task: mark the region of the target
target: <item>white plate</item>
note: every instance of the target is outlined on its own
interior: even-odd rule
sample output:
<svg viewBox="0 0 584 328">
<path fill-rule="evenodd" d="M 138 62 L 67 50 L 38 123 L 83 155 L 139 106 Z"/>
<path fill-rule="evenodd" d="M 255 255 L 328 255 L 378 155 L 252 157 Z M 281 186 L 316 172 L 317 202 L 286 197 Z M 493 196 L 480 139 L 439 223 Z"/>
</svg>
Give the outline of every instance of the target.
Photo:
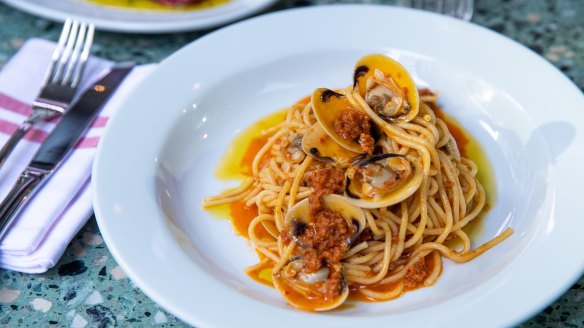
<svg viewBox="0 0 584 328">
<path fill-rule="evenodd" d="M 519 44 L 483 28 L 454 19 L 414 10 L 365 5 L 361 6 L 329 6 L 279 12 L 232 25 L 200 39 L 170 57 L 136 89 L 112 121 L 100 145 L 93 172 L 95 213 L 105 241 L 119 264 L 148 296 L 183 320 L 198 327 L 362 327 L 491 327 L 512 325 L 530 317 L 557 298 L 579 278 L 584 269 L 584 229 L 582 191 L 584 176 L 580 169 L 584 159 L 584 97 L 568 79 L 547 62 Z M 470 263 L 459 265 L 446 261 L 442 276 L 434 286 L 413 291 L 392 302 L 358 303 L 341 311 L 313 314 L 290 309 L 275 290 L 253 281 L 244 274 L 245 267 L 258 261 L 246 240 L 233 234 L 228 221 L 215 219 L 199 207 L 202 198 L 222 190 L 227 186 L 212 176 L 215 165 L 236 133 L 265 115 L 295 102 L 317 87 L 344 87 L 352 82 L 352 67 L 361 55 L 382 51 L 404 63 L 418 83 L 440 91 L 443 108 L 479 140 L 493 164 L 498 196 L 475 245 L 489 239 L 510 225 L 516 231 L 509 239 Z"/>
<path fill-rule="evenodd" d="M 101 5 L 83 0 L 3 0 L 6 4 L 31 14 L 57 21 L 63 21 L 68 17 L 81 19 L 87 21 L 94 22 L 97 29 L 119 32 L 154 33 L 176 32 L 202 29 L 214 27 L 234 21 L 260 11 L 266 8 L 278 0 L 231 0 L 223 5 L 205 9 L 185 11 L 163 11 L 133 10 L 126 8 Z"/>
</svg>

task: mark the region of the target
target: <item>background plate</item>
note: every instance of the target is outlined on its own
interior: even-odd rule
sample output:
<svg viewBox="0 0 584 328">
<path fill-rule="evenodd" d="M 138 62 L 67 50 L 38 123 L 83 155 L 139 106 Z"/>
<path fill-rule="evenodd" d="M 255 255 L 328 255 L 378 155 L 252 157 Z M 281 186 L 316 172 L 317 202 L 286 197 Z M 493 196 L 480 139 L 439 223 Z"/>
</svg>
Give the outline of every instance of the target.
<svg viewBox="0 0 584 328">
<path fill-rule="evenodd" d="M 164 11 L 133 10 L 126 8 L 106 6 L 82 0 L 3 0 L 6 4 L 31 14 L 57 21 L 63 21 L 68 17 L 76 18 L 94 23 L 98 29 L 119 32 L 154 33 L 176 32 L 202 29 L 214 27 L 234 21 L 260 11 L 277 0 L 231 0 L 226 4 L 206 9 L 186 11 L 182 12 Z"/>
<path fill-rule="evenodd" d="M 579 277 L 584 269 L 582 203 L 577 201 L 584 178 L 578 171 L 584 157 L 584 115 L 577 109 L 584 108 L 584 96 L 565 76 L 531 51 L 491 31 L 455 19 L 419 11 L 382 6 L 359 6 L 345 5 L 283 11 L 234 24 L 198 40 L 169 57 L 132 94 L 110 124 L 100 144 L 93 172 L 95 212 L 103 237 L 118 263 L 147 295 L 180 318 L 198 327 L 262 326 L 277 327 L 322 326 L 347 327 L 376 325 L 476 327 L 510 326 L 524 320 L 558 297 Z M 235 134 L 261 117 L 289 105 L 320 87 L 339 88 L 351 84 L 353 66 L 359 57 L 372 52 L 384 53 L 398 59 L 413 75 L 417 84 L 439 90 L 441 106 L 481 143 L 493 167 L 497 190 L 496 201 L 474 245 L 484 242 L 510 226 L 516 231 L 508 240 L 470 263 L 458 265 L 445 260 L 443 275 L 434 286 L 413 291 L 393 301 L 380 303 L 353 303 L 339 311 L 315 314 L 290 309 L 275 290 L 254 282 L 243 273 L 245 267 L 258 261 L 246 240 L 233 234 L 228 221 L 215 219 L 200 208 L 201 198 L 218 193 L 229 185 L 214 178 L 213 169 Z"/>
</svg>

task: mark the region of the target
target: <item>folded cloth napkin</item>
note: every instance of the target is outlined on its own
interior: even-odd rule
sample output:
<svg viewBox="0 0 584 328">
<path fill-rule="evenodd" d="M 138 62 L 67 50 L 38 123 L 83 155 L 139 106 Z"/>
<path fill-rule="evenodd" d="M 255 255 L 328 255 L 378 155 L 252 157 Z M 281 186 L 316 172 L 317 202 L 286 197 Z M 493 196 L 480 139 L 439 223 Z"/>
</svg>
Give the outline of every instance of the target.
<svg viewBox="0 0 584 328">
<path fill-rule="evenodd" d="M 40 273 L 46 271 L 55 265 L 74 236 L 92 214 L 92 200 L 90 182 L 92 164 L 99 138 L 102 134 L 109 118 L 119 109 L 122 101 L 144 77 L 154 69 L 156 65 L 144 65 L 135 68 L 105 105 L 84 136 L 67 159 L 23 210 L 0 243 L 0 267 L 12 270 L 30 273 Z M 27 118 L 31 111 L 31 104 L 41 88 L 42 81 L 56 44 L 51 42 L 38 39 L 31 39 L 25 43 L 15 56 L 0 70 L 0 147 L 4 144 L 21 123 Z M 0 198 L 4 199 L 43 141 L 58 121 L 54 120 L 39 124 L 26 134 L 0 170 Z M 112 63 L 106 60 L 91 57 L 86 67 L 80 88 L 82 90 L 92 83 Z"/>
</svg>

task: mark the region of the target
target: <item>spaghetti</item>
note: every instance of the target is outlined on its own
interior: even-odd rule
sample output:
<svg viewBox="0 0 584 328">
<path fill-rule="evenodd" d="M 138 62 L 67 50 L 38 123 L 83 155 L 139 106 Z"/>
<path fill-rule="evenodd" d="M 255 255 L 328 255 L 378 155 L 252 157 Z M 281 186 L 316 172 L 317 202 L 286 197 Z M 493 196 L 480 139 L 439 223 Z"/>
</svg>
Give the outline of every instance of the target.
<svg viewBox="0 0 584 328">
<path fill-rule="evenodd" d="M 259 263 L 247 269 L 248 273 L 271 268 L 273 285 L 291 305 L 302 310 L 313 311 L 329 310 L 339 306 L 352 294 L 361 299 L 379 301 L 393 299 L 412 289 L 433 284 L 441 274 L 443 257 L 459 263 L 470 261 L 507 238 L 512 232 L 511 228 L 477 248 L 471 250 L 471 239 L 462 229 L 480 214 L 486 202 L 485 190 L 476 177 L 478 169 L 474 162 L 462 156 L 446 124 L 433 111 L 438 97 L 429 90 L 418 90 L 406 70 L 398 63 L 383 55 L 370 55 L 362 58 L 356 65 L 353 85 L 343 90 L 316 89 L 311 98 L 300 101 L 289 108 L 285 121 L 264 132 L 269 138 L 253 159 L 250 177 L 237 188 L 202 201 L 204 207 L 243 201 L 248 207 L 257 206 L 257 214 L 248 225 L 247 232 L 260 258 Z M 463 246 L 458 250 L 444 242 L 454 239 L 460 240 Z"/>
</svg>

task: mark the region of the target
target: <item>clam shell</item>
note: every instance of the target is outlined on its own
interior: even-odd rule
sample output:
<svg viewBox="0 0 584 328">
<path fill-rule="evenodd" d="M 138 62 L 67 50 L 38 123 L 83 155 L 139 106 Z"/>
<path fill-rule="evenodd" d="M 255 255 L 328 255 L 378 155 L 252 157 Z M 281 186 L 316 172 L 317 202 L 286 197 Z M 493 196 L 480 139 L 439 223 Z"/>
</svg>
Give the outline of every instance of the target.
<svg viewBox="0 0 584 328">
<path fill-rule="evenodd" d="M 344 138 L 335 131 L 334 124 L 335 120 L 340 116 L 343 111 L 348 110 L 356 110 L 345 95 L 336 92 L 325 88 L 318 88 L 313 92 L 312 99 L 312 104 L 315 116 L 326 133 L 337 143 L 344 148 L 355 153 L 364 153 L 359 143 L 354 140 L 348 140 Z"/>
<path fill-rule="evenodd" d="M 336 297 L 327 299 L 323 297 L 319 297 L 320 293 L 311 290 L 310 284 L 299 282 L 298 279 L 290 279 L 283 274 L 283 269 L 277 273 L 273 274 L 273 279 L 274 287 L 280 292 L 282 296 L 288 303 L 296 308 L 306 311 L 326 311 L 334 309 L 344 303 L 349 294 L 349 289 L 343 274 L 343 288 L 341 294 Z"/>
<path fill-rule="evenodd" d="M 320 123 L 317 122 L 311 127 L 309 129 L 302 139 L 302 148 L 305 153 L 317 159 L 331 164 L 334 166 L 341 168 L 348 167 L 353 162 L 360 157 L 360 154 L 349 150 L 341 146 L 330 137 L 324 130 Z"/>
<path fill-rule="evenodd" d="M 387 56 L 379 54 L 372 54 L 362 57 L 356 64 L 354 74 L 354 87 L 364 100 L 366 99 L 367 87 L 367 81 L 374 77 L 376 69 L 380 71 L 387 77 L 392 79 L 395 84 L 405 95 L 405 99 L 410 107 L 405 115 L 401 115 L 391 119 L 408 122 L 418 114 L 420 101 L 418 91 L 413 79 L 405 68 L 398 62 Z"/>
<path fill-rule="evenodd" d="M 302 261 L 302 256 L 295 256 L 280 270 L 272 275 L 275 288 L 279 291 L 289 304 L 299 309 L 307 311 L 326 311 L 338 307 L 348 298 L 349 288 L 342 272 L 342 265 L 338 263 L 336 269 L 341 271 L 342 279 L 342 291 L 338 296 L 331 298 L 324 297 L 323 291 L 318 289 L 321 283 L 327 278 L 330 271 L 327 267 L 309 275 L 300 273 L 301 265 L 297 265 Z M 366 219 L 362 210 L 348 202 L 342 195 L 323 195 L 323 206 L 328 210 L 341 213 L 348 223 L 357 226 L 356 233 L 350 238 L 349 243 L 364 230 Z M 304 199 L 295 205 L 289 210 L 284 219 L 286 228 L 290 231 L 295 239 L 299 232 L 304 230 L 311 221 L 308 199 Z"/>
<path fill-rule="evenodd" d="M 352 177 L 348 173 L 346 178 L 345 196 L 347 200 L 354 205 L 361 208 L 382 208 L 396 204 L 404 200 L 414 194 L 419 188 L 424 178 L 422 165 L 417 161 L 410 161 L 409 161 L 412 167 L 412 174 L 404 181 L 398 184 L 396 188 L 381 196 L 377 199 L 373 199 L 369 197 L 365 197 L 361 192 L 362 189 L 359 181 L 355 179 L 356 174 Z M 383 160 L 389 157 L 393 157 L 394 154 L 384 154 L 379 156 L 379 160 Z M 347 173 L 351 172 L 351 170 L 347 170 Z M 371 159 L 369 163 L 373 162 Z"/>
<path fill-rule="evenodd" d="M 358 227 L 355 235 L 359 234 L 364 228 L 366 224 L 366 219 L 363 211 L 347 198 L 343 196 L 334 194 L 323 196 L 323 203 L 325 208 L 332 211 L 341 213 L 349 225 L 354 225 Z M 306 225 L 312 221 L 309 208 L 309 201 L 307 197 L 290 208 L 284 219 L 285 226 L 295 237 L 295 232 L 302 228 L 302 224 Z"/>
</svg>

